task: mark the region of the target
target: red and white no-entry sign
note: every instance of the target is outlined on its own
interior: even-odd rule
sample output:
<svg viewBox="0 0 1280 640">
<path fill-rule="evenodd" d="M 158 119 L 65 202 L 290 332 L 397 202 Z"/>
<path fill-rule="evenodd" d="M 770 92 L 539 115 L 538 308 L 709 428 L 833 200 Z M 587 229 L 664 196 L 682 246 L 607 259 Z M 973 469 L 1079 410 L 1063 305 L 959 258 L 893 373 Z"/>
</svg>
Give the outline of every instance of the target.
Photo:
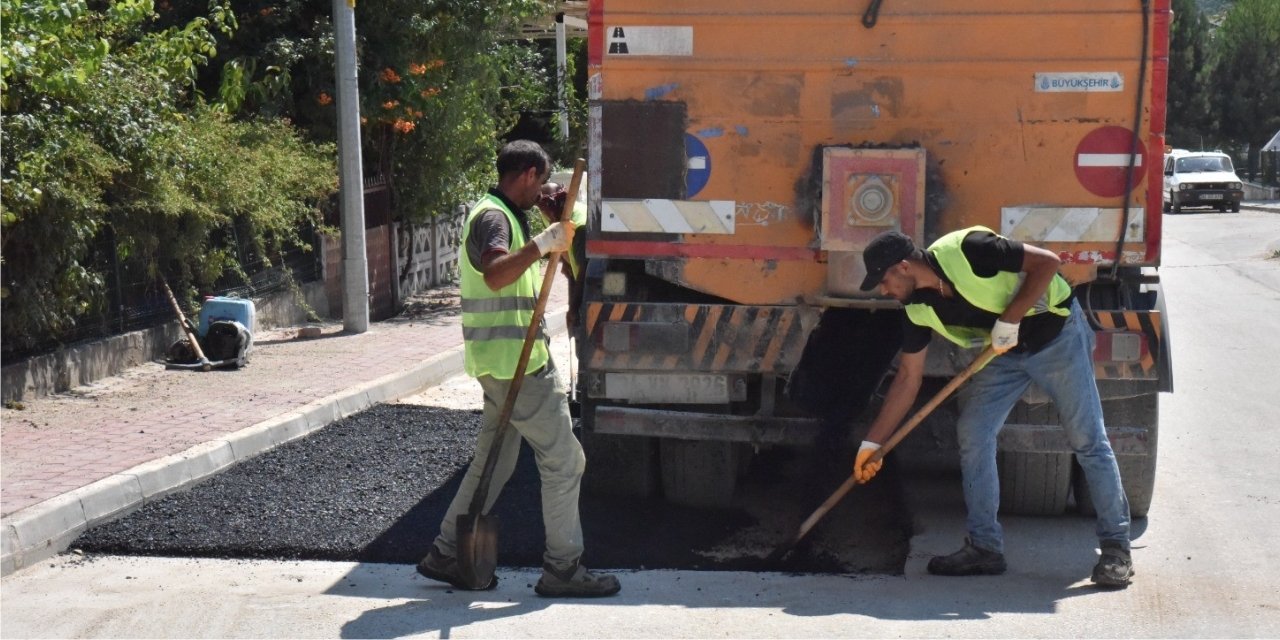
<svg viewBox="0 0 1280 640">
<path fill-rule="evenodd" d="M 1130 153 L 1134 143 L 1132 130 L 1119 126 L 1104 126 L 1092 131 L 1084 137 L 1076 148 L 1074 166 L 1078 180 L 1091 193 L 1104 197 L 1117 197 L 1125 194 L 1126 173 L 1130 162 Z M 1137 140 L 1136 155 L 1132 158 L 1134 169 L 1132 176 L 1133 188 L 1142 182 L 1145 151 L 1142 141 Z"/>
</svg>

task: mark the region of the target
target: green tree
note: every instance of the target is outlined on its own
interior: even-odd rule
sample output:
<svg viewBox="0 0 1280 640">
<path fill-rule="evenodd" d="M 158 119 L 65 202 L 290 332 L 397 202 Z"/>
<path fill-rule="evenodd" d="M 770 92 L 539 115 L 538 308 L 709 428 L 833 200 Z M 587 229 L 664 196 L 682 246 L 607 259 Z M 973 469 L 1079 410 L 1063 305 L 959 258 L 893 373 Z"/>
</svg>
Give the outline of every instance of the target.
<svg viewBox="0 0 1280 640">
<path fill-rule="evenodd" d="M 1214 105 L 1221 135 L 1228 140 L 1248 149 L 1248 166 L 1251 174 L 1256 175 L 1259 167 L 1260 149 L 1280 128 L 1280 45 L 1280 3 L 1275 0 L 1240 0 L 1231 7 L 1216 35 L 1217 57 L 1211 85 Z"/>
<path fill-rule="evenodd" d="M 1170 31 L 1166 131 L 1168 144 L 1176 147 L 1198 148 L 1203 146 L 1206 137 L 1213 138 L 1213 120 L 1210 114 L 1209 99 L 1206 83 L 1211 75 L 1208 65 L 1209 21 L 1197 6 L 1196 0 L 1173 0 L 1173 20 Z"/>
<path fill-rule="evenodd" d="M 545 4 L 534 0 L 390 0 L 376 4 L 357 4 L 357 27 L 361 35 L 361 68 L 370 71 L 361 77 L 362 112 L 366 114 L 366 166 L 381 167 L 390 180 L 399 218 L 419 221 L 452 209 L 458 202 L 475 197 L 494 181 L 493 157 L 499 144 L 498 136 L 513 126 L 521 110 L 540 105 L 553 90 L 553 80 L 537 51 L 512 38 L 521 23 L 546 12 Z"/>
<path fill-rule="evenodd" d="M 546 13 L 546 4 L 535 0 L 390 0 L 355 4 L 365 173 L 388 178 L 397 218 L 419 221 L 452 209 L 457 203 L 476 197 L 493 179 L 493 159 L 502 133 L 510 129 L 522 110 L 538 108 L 552 96 L 554 61 L 546 61 L 537 49 L 513 38 L 522 22 Z M 329 4 L 294 0 L 234 0 L 235 15 L 242 27 L 218 45 L 226 57 L 203 73 L 200 86 L 231 114 L 267 113 L 288 117 L 315 140 L 335 140 L 336 94 L 333 77 L 334 57 Z"/>
<path fill-rule="evenodd" d="M 0 99 L 3 105 L 3 188 L 0 278 L 5 353 L 104 319 L 112 279 L 132 273 L 142 283 L 162 274 L 186 295 L 244 273 L 239 248 L 252 244 L 255 260 L 276 261 L 287 246 L 303 246 L 298 232 L 317 224 L 318 204 L 328 200 L 336 186 L 334 52 L 330 3 L 301 0 L 208 0 L 208 4 L 153 0 L 0 0 Z M 500 139 L 523 110 L 540 108 L 553 92 L 552 63 L 516 37 L 520 24 L 549 10 L 539 0 L 389 0 L 356 5 L 366 173 L 389 176 L 398 217 L 421 220 L 479 194 L 493 179 L 493 157 Z M 103 248 L 118 264 L 102 265 Z"/>
<path fill-rule="evenodd" d="M 163 274 L 182 292 L 208 287 L 228 273 L 242 273 L 236 254 L 227 244 L 238 223 L 261 258 L 272 260 L 285 245 L 298 244 L 299 227 L 314 221 L 317 203 L 335 191 L 334 149 L 303 142 L 281 121 L 232 122 L 193 93 L 199 70 L 216 54 L 216 36 L 232 32 L 236 20 L 221 0 L 213 0 L 204 13 L 179 22 L 163 23 L 150 0 L 119 0 L 92 6 L 83 0 L 7 0 L 0 4 L 0 77 L 3 83 L 3 201 L 0 205 L 3 259 L 0 274 L 4 353 L 47 343 L 73 329 L 104 323 L 110 279 L 120 273 L 136 273 L 139 282 L 153 283 Z M 99 253 L 115 255 L 115 265 L 105 265 Z"/>
</svg>

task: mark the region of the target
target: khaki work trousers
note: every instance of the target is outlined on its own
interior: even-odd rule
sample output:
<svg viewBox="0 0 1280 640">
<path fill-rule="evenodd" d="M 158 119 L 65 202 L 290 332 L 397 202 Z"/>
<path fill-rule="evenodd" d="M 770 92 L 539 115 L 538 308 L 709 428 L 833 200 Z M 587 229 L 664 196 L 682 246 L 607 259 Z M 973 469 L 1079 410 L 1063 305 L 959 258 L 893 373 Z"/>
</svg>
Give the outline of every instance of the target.
<svg viewBox="0 0 1280 640">
<path fill-rule="evenodd" d="M 515 469 L 522 439 L 528 442 L 534 452 L 541 479 L 541 498 L 546 541 L 545 562 L 561 570 L 571 568 L 584 553 L 579 508 L 579 494 L 586 460 L 583 450 L 573 432 L 566 393 L 557 379 L 554 362 L 549 359 L 546 368 L 525 377 L 511 415 L 511 427 L 507 431 L 491 481 L 484 509 L 485 514 L 489 513 Z M 482 376 L 478 378 L 484 393 L 483 425 L 479 435 L 475 455 L 441 525 L 441 531 L 435 542 L 438 549 L 447 556 L 456 556 L 457 521 L 469 508 L 498 428 L 497 422 L 511 381 Z"/>
</svg>

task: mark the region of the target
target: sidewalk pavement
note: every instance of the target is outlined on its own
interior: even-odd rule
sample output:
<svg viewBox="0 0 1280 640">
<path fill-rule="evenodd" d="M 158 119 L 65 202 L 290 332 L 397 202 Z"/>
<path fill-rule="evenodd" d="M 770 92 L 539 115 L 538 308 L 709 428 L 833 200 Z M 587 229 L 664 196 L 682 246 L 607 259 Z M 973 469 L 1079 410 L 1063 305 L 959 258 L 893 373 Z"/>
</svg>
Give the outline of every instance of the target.
<svg viewBox="0 0 1280 640">
<path fill-rule="evenodd" d="M 229 466 L 376 404 L 410 395 L 463 371 L 463 353 L 457 287 L 447 287 L 417 294 L 398 317 L 373 324 L 365 334 L 345 334 L 341 322 L 325 322 L 320 338 L 298 339 L 298 326 L 258 332 L 248 366 L 239 370 L 203 372 L 165 369 L 162 363 L 148 363 L 111 378 L 58 395 L 24 402 L 21 408 L 0 409 L 0 534 L 0 574 L 5 575 L 61 552 L 86 528 L 118 517 L 160 497 L 216 473 Z M 568 289 L 558 276 L 547 304 L 546 320 L 549 332 L 563 332 Z"/>
</svg>

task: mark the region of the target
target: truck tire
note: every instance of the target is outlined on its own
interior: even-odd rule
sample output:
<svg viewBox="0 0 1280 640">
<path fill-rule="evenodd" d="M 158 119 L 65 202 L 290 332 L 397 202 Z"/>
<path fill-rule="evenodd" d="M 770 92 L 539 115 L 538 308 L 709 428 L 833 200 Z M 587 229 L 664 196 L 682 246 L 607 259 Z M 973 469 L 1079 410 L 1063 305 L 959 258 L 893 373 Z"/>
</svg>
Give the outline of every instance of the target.
<svg viewBox="0 0 1280 640">
<path fill-rule="evenodd" d="M 1130 515 L 1134 518 L 1145 517 L 1149 510 L 1154 493 L 1158 437 L 1158 395 L 1154 393 L 1135 397 L 1103 401 L 1104 419 L 1108 425 L 1146 427 L 1150 455 L 1136 455 L 1120 453 L 1116 455 L 1123 486 L 1130 506 Z M 1082 514 L 1094 517 L 1096 513 L 1082 469 L 1076 464 L 1073 486 L 1077 507 Z"/>
<path fill-rule="evenodd" d="M 686 440 L 667 438 L 661 438 L 659 449 L 659 456 L 663 491 L 668 502 L 688 506 L 722 508 L 731 507 L 741 467 L 741 448 L 732 442 Z"/>
<path fill-rule="evenodd" d="M 1071 488 L 1073 454 L 1069 452 L 1037 452 L 999 450 L 997 456 L 1001 495 L 1000 504 L 1003 513 L 1026 515 L 1059 515 L 1065 512 Z M 1061 419 L 1054 402 L 1032 402 L 1018 401 L 1005 422 L 1012 424 L 1060 426 Z"/>
<path fill-rule="evenodd" d="M 1180 202 L 1177 200 L 1174 192 L 1170 192 L 1171 211 L 1176 214 L 1181 213 L 1182 210 Z"/>
<path fill-rule="evenodd" d="M 583 428 L 579 437 L 586 456 L 586 468 L 583 479 L 583 491 L 593 495 L 620 496 L 649 498 L 658 496 L 659 480 L 657 439 L 650 437 L 607 434 L 601 434 Z"/>
<path fill-rule="evenodd" d="M 1000 451 L 997 455 L 1000 484 L 1000 506 L 1002 512 L 1012 514 L 1050 516 L 1064 514 L 1071 488 L 1072 470 L 1072 454 L 1011 451 Z"/>
<path fill-rule="evenodd" d="M 1232 204 L 1231 209 L 1232 213 L 1239 213 L 1241 209 L 1241 206 L 1239 202 Z"/>
</svg>

